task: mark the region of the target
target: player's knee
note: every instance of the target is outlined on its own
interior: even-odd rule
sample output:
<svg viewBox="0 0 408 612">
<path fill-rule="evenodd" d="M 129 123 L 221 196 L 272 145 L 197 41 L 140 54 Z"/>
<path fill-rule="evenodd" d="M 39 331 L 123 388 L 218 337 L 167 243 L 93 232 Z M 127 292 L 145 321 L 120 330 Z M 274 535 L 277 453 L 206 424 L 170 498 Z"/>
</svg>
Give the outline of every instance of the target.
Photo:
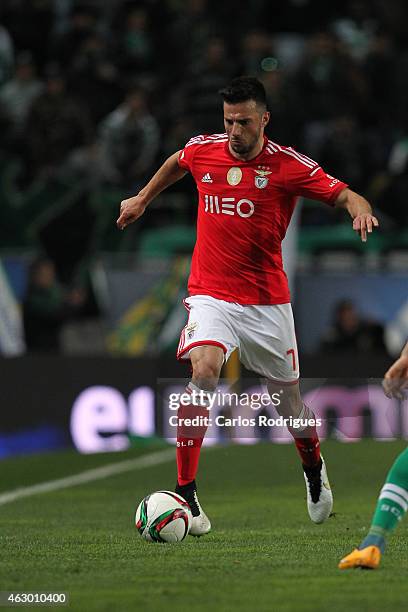
<svg viewBox="0 0 408 612">
<path fill-rule="evenodd" d="M 199 387 L 211 390 L 215 389 L 218 383 L 220 372 L 220 365 L 216 362 L 210 359 L 204 357 L 197 360 L 193 365 L 193 381 L 196 381 Z"/>
</svg>

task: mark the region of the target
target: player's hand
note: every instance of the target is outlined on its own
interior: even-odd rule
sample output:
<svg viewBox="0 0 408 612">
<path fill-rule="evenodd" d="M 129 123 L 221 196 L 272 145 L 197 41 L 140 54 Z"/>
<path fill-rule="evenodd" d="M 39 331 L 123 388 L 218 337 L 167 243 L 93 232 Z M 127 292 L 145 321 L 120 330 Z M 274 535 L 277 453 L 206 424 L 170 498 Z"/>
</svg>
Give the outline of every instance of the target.
<svg viewBox="0 0 408 612">
<path fill-rule="evenodd" d="M 404 399 L 406 391 L 408 388 L 408 356 L 401 356 L 393 364 L 386 373 L 382 384 L 385 394 L 390 398 L 394 397 L 401 400 Z"/>
<path fill-rule="evenodd" d="M 363 242 L 366 242 L 367 238 L 367 233 L 371 233 L 373 231 L 373 227 L 378 227 L 379 223 L 376 217 L 369 213 L 365 213 L 359 215 L 354 218 L 353 223 L 353 229 L 359 233 Z"/>
<path fill-rule="evenodd" d="M 130 224 L 137 220 L 144 212 L 146 208 L 147 204 L 145 200 L 139 194 L 128 199 L 122 201 L 120 207 L 120 214 L 117 220 L 117 227 L 122 230 Z"/>
</svg>

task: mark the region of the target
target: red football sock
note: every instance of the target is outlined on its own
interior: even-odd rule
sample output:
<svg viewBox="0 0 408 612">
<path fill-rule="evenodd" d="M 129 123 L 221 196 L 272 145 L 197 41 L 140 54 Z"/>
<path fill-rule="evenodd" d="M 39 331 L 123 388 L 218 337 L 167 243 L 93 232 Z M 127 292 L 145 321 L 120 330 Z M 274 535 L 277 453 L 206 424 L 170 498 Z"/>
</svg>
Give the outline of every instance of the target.
<svg viewBox="0 0 408 612">
<path fill-rule="evenodd" d="M 177 461 L 178 483 L 181 486 L 185 485 L 195 479 L 198 469 L 199 460 L 202 443 L 207 429 L 206 421 L 209 417 L 209 412 L 206 407 L 191 405 L 186 406 L 180 406 L 177 414 L 179 421 L 177 432 L 177 446 L 176 453 Z M 200 417 L 200 425 L 184 425 L 180 420 L 186 418 L 190 419 Z"/>
<path fill-rule="evenodd" d="M 305 467 L 314 467 L 319 464 L 321 456 L 320 453 L 320 443 L 316 427 L 315 425 L 309 425 L 301 431 L 298 429 L 291 427 L 287 427 L 293 437 L 297 450 L 302 462 Z M 315 419 L 314 414 L 308 407 L 304 405 L 302 412 L 300 416 L 303 419 Z"/>
<path fill-rule="evenodd" d="M 309 437 L 300 438 L 296 436 L 291 432 L 294 437 L 295 444 L 303 465 L 306 467 L 315 467 L 319 463 L 320 459 L 320 442 L 318 437 L 317 432 Z"/>
</svg>

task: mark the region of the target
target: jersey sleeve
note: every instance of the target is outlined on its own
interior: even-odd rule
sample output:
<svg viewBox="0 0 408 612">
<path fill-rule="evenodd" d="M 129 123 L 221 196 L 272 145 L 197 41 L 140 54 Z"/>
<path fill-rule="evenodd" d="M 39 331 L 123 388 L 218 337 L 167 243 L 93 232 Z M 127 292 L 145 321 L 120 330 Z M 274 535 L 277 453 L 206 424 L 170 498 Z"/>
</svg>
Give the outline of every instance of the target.
<svg viewBox="0 0 408 612">
<path fill-rule="evenodd" d="M 293 149 L 287 149 L 285 152 L 284 177 L 285 185 L 288 192 L 292 195 L 302 196 L 324 202 L 330 205 L 334 206 L 336 199 L 342 190 L 348 187 L 346 183 L 328 174 L 313 160 L 299 153 Z"/>
<path fill-rule="evenodd" d="M 190 139 L 186 144 L 179 154 L 178 161 L 179 166 L 188 171 L 192 173 L 192 168 L 194 156 L 198 145 L 204 140 L 204 135 L 200 135 Z"/>
</svg>

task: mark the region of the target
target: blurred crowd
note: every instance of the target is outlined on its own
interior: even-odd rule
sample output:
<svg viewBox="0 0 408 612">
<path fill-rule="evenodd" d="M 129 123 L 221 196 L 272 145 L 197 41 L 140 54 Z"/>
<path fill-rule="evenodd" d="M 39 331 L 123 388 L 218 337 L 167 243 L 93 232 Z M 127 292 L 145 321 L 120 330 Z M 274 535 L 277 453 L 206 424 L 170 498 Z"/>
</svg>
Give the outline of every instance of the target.
<svg viewBox="0 0 408 612">
<path fill-rule="evenodd" d="M 23 161 L 18 183 L 23 190 L 39 177 L 85 178 L 91 185 L 108 183 L 133 193 L 163 157 L 180 147 L 194 134 L 223 130 L 218 89 L 236 74 L 256 74 L 262 79 L 267 90 L 272 119 L 268 134 L 276 141 L 298 147 L 375 202 L 392 224 L 406 223 L 405 187 L 408 180 L 408 87 L 406 80 L 408 57 L 406 30 L 408 7 L 404 0 L 352 0 L 322 4 L 314 0 L 290 0 L 279 4 L 261 0 L 252 0 L 251 5 L 211 0 L 109 0 L 105 2 L 64 0 L 2 0 L 0 7 L 0 122 L 3 136 L 1 146 L 3 156 L 16 155 Z"/>
<path fill-rule="evenodd" d="M 356 304 L 351 299 L 342 299 L 335 304 L 333 311 L 331 324 L 321 339 L 320 350 L 323 353 L 337 353 L 348 352 L 349 354 L 366 353 L 376 353 L 374 352 L 386 353 L 385 332 L 383 324 L 379 321 L 365 317 L 360 313 Z"/>
</svg>

